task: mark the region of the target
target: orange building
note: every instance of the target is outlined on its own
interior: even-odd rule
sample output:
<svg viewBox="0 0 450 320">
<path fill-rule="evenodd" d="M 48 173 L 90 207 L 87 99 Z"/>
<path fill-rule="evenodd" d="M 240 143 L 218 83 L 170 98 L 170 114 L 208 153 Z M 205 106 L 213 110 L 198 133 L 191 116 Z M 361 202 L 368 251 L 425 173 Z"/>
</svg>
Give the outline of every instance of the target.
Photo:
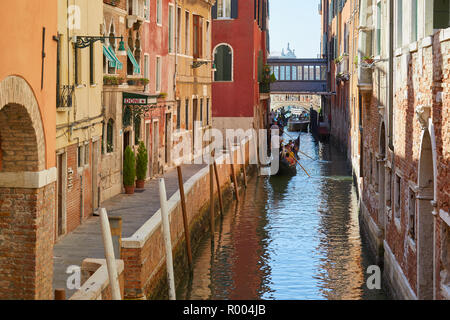
<svg viewBox="0 0 450 320">
<path fill-rule="evenodd" d="M 57 33 L 57 0 L 43 0 L 37 1 L 18 0 L 0 2 L 0 29 L 6 31 L 0 39 L 0 46 L 5 49 L 0 52 L 0 246 L 0 299 L 52 299 L 53 251 L 53 243 L 56 177 L 55 156 L 56 126 L 55 122 L 56 94 L 56 72 L 57 46 L 53 38 Z"/>
</svg>

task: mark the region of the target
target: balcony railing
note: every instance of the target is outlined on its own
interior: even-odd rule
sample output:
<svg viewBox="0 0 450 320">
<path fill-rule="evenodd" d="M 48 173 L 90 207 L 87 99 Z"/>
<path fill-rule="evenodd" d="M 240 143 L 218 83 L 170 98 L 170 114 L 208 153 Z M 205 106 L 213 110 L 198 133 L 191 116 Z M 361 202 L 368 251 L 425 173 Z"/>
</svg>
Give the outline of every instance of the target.
<svg viewBox="0 0 450 320">
<path fill-rule="evenodd" d="M 72 85 L 64 85 L 58 88 L 57 89 L 57 108 L 68 108 L 72 107 L 73 103 L 74 86 Z"/>
</svg>

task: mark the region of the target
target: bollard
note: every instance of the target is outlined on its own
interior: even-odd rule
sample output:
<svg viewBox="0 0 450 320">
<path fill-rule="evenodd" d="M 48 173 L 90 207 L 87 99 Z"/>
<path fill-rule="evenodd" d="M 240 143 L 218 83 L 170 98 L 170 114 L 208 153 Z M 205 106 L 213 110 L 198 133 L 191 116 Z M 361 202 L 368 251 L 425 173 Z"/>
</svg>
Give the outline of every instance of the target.
<svg viewBox="0 0 450 320">
<path fill-rule="evenodd" d="M 247 182 L 246 165 L 246 161 L 245 154 L 243 150 L 242 141 L 240 143 L 240 151 L 241 157 L 243 161 L 243 167 L 244 181 L 244 185 L 246 189 L 247 187 Z M 245 147 L 245 144 L 244 145 Z"/>
<path fill-rule="evenodd" d="M 210 187 L 210 219 L 211 231 L 211 235 L 214 239 L 215 227 L 214 220 L 215 222 L 214 215 L 214 171 L 213 164 L 210 164 L 209 167 Z"/>
<path fill-rule="evenodd" d="M 215 174 L 215 175 L 218 192 L 219 203 L 220 209 L 221 214 L 224 215 L 223 202 L 221 192 L 219 177 L 218 172 L 217 165 L 214 159 L 213 165 Z"/>
<path fill-rule="evenodd" d="M 159 181 L 160 207 L 161 205 L 161 216 L 166 256 L 166 265 L 169 287 L 169 300 L 176 300 L 173 265 L 172 250 L 170 231 L 170 226 L 168 214 L 167 204 L 167 200 L 165 184 L 164 178 L 160 178 Z"/>
<path fill-rule="evenodd" d="M 107 213 L 105 208 L 100 208 L 100 214 L 102 233 L 103 240 L 108 273 L 112 296 L 112 300 L 121 300 L 120 286 L 119 281 L 117 270 L 116 263 L 114 256 L 114 252 L 112 240 L 111 231 L 108 218 Z"/>
</svg>

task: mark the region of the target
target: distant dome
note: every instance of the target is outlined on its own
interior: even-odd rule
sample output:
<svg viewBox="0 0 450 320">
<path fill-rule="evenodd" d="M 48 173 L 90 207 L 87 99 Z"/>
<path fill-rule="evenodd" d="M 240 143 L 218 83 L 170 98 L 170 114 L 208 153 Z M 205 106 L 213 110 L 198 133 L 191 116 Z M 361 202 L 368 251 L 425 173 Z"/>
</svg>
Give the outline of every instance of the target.
<svg viewBox="0 0 450 320">
<path fill-rule="evenodd" d="M 288 42 L 286 50 L 283 48 L 281 52 L 277 51 L 275 51 L 270 54 L 270 58 L 285 59 L 293 59 L 297 58 L 295 53 L 295 49 L 293 50 L 291 50 L 290 45 Z"/>
</svg>

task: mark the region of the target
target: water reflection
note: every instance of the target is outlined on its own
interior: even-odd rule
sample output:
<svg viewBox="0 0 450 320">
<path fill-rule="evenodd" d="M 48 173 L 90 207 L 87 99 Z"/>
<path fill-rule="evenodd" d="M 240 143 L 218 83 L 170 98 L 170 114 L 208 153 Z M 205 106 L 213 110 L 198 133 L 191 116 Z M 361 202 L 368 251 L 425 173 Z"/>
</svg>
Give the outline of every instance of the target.
<svg viewBox="0 0 450 320">
<path fill-rule="evenodd" d="M 301 150 L 317 160 L 302 157 L 301 161 L 312 177 L 308 178 L 300 169 L 295 177 L 261 177 L 252 179 L 239 204 L 233 204 L 218 223 L 213 244 L 210 237 L 202 241 L 195 260 L 193 277 L 178 288 L 177 297 L 183 299 L 385 299 L 382 290 L 367 290 L 365 284 L 365 271 L 370 261 L 360 237 L 356 195 L 345 157 L 329 145 L 318 143 L 308 134 L 301 134 Z"/>
</svg>

